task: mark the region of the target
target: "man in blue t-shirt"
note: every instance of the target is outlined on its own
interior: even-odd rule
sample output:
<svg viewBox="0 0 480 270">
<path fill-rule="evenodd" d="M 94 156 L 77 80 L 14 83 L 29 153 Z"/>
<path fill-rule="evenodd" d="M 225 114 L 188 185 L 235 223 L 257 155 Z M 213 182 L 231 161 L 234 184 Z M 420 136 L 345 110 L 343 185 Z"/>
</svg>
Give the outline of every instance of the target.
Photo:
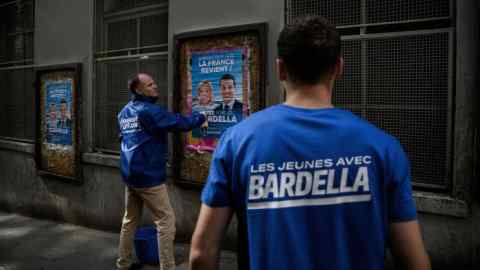
<svg viewBox="0 0 480 270">
<path fill-rule="evenodd" d="M 384 269 L 385 251 L 389 246 L 400 269 L 429 269 L 430 265 L 420 233 L 410 181 L 409 162 L 400 144 L 396 139 L 351 113 L 332 106 L 331 98 L 334 81 L 342 74 L 343 60 L 340 55 L 340 38 L 334 27 L 321 17 L 309 17 L 285 27 L 280 34 L 278 41 L 277 75 L 286 91 L 286 100 L 284 104 L 273 106 L 255 114 L 229 129 L 222 136 L 213 157 L 208 180 L 202 194 L 202 207 L 192 241 L 190 260 L 190 269 L 217 269 L 217 260 L 221 239 L 234 211 L 237 215 L 239 235 L 239 269 L 311 270 Z"/>
</svg>

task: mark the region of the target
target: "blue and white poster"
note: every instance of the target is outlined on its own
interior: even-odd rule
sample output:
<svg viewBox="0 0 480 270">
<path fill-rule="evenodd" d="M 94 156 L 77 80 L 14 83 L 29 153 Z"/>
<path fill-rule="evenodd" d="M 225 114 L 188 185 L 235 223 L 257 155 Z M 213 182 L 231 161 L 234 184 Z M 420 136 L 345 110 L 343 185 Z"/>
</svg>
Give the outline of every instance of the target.
<svg viewBox="0 0 480 270">
<path fill-rule="evenodd" d="M 192 112 L 202 112 L 207 114 L 208 128 L 203 129 L 199 128 L 192 131 L 191 141 L 187 144 L 192 148 L 199 147 L 203 150 L 213 151 L 217 140 L 223 132 L 229 127 L 237 123 L 243 119 L 246 106 L 243 103 L 243 78 L 244 68 L 242 48 L 236 48 L 232 49 L 212 50 L 191 53 L 192 104 Z"/>
<path fill-rule="evenodd" d="M 65 80 L 46 80 L 45 83 L 45 125 L 46 143 L 60 145 L 72 146 L 72 121 L 71 117 L 72 113 L 72 79 L 67 79 Z"/>
</svg>

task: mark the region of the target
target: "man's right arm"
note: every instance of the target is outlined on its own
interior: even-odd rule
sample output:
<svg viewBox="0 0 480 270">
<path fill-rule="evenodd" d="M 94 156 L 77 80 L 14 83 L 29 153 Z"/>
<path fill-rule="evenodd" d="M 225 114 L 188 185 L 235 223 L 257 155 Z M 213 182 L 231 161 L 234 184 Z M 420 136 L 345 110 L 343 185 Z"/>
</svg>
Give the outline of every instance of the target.
<svg viewBox="0 0 480 270">
<path fill-rule="evenodd" d="M 401 222 L 395 222 L 390 224 L 390 236 L 391 250 L 398 269 L 421 270 L 430 270 L 431 268 L 430 262 L 422 240 L 418 222 L 414 219 L 413 221 Z"/>
<path fill-rule="evenodd" d="M 157 107 L 152 110 L 142 112 L 140 115 L 140 120 L 145 127 L 155 133 L 163 132 L 180 131 L 188 131 L 200 126 L 207 120 L 204 114 L 194 113 L 190 116 L 183 116 L 178 113 L 175 114 L 161 108 Z"/>
<path fill-rule="evenodd" d="M 218 261 L 220 250 L 221 240 L 230 221 L 232 215 L 232 211 L 230 207 L 210 207 L 204 203 L 201 208 L 195 231 L 192 237 L 190 254 L 189 265 L 189 270 L 198 270 L 205 269 L 214 270 L 218 268 Z"/>
</svg>

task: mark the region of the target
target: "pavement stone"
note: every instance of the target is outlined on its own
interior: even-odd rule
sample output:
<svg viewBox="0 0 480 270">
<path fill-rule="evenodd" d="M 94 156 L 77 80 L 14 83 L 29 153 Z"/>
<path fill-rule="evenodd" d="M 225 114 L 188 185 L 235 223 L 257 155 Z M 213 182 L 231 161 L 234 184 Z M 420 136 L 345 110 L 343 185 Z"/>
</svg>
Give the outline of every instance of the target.
<svg viewBox="0 0 480 270">
<path fill-rule="evenodd" d="M 81 270 L 90 269 L 94 270 L 115 269 L 119 235 L 118 233 L 96 230 L 75 225 L 46 220 L 41 220 L 12 213 L 0 212 L 0 270 Z M 189 249 L 189 245 L 176 242 L 175 251 L 177 270 L 186 270 Z M 237 269 L 235 253 L 228 251 L 222 251 L 220 262 L 220 269 L 231 270 Z M 158 266 L 144 265 L 145 270 L 159 269 Z"/>
</svg>

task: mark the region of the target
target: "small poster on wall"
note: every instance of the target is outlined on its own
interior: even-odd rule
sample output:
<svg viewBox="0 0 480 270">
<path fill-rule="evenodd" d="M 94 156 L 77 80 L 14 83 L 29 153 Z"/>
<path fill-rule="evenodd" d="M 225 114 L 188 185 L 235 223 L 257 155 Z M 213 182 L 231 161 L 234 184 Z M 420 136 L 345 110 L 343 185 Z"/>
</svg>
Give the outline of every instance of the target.
<svg viewBox="0 0 480 270">
<path fill-rule="evenodd" d="M 45 80 L 44 84 L 45 90 L 45 103 L 47 107 L 44 124 L 45 122 L 46 143 L 50 146 L 59 145 L 68 146 L 72 146 L 72 132 L 71 128 L 72 124 L 71 118 L 72 100 L 72 87 L 73 83 L 72 79 L 69 78 L 64 80 Z"/>
<path fill-rule="evenodd" d="M 251 113 L 264 107 L 264 49 L 266 29 L 266 24 L 256 24 L 236 27 L 225 28 L 182 34 L 175 37 L 177 52 L 175 72 L 175 107 L 177 111 L 187 115 L 193 112 L 201 112 L 207 115 L 208 127 L 198 128 L 177 138 L 175 143 L 174 162 L 177 182 L 183 184 L 202 185 L 207 177 L 211 158 L 219 139 L 225 130 L 247 118 Z"/>
<path fill-rule="evenodd" d="M 36 157 L 38 173 L 42 175 L 49 175 L 62 178 L 75 180 L 79 179 L 78 156 L 78 103 L 79 81 L 80 64 L 66 65 L 41 68 L 36 70 L 36 78 L 37 84 L 36 91 L 37 116 Z"/>
</svg>

